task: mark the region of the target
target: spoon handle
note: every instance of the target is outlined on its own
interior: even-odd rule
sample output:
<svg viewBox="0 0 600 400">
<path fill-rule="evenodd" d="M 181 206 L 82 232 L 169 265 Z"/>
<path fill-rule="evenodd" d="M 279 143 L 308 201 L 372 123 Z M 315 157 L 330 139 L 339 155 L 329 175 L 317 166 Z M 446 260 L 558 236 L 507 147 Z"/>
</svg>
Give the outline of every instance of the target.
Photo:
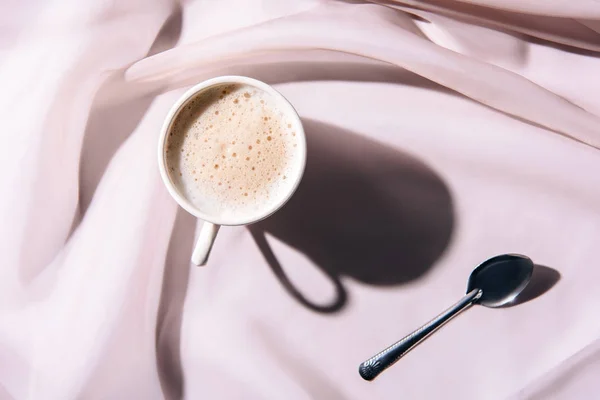
<svg viewBox="0 0 600 400">
<path fill-rule="evenodd" d="M 379 374 L 392 365 L 422 341 L 459 313 L 465 310 L 481 297 L 483 293 L 481 289 L 473 289 L 455 304 L 439 315 L 430 321 L 402 339 L 369 359 L 362 363 L 359 367 L 359 373 L 363 379 L 370 381 L 377 377 Z"/>
</svg>

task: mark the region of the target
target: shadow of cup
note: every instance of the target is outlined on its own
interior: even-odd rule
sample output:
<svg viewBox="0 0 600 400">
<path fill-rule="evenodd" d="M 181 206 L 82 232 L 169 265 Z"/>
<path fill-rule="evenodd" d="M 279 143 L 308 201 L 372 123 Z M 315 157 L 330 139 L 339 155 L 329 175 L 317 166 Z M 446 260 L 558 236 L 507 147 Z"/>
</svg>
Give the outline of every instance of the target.
<svg viewBox="0 0 600 400">
<path fill-rule="evenodd" d="M 309 150 L 304 177 L 297 191 L 287 204 L 273 216 L 250 227 L 251 232 L 266 261 L 288 292 L 305 306 L 317 312 L 336 312 L 344 306 L 348 297 L 340 277 L 348 277 L 363 283 L 379 286 L 399 285 L 419 278 L 430 269 L 449 243 L 453 226 L 453 210 L 450 192 L 440 177 L 422 162 L 411 156 L 343 129 L 315 121 L 303 119 Z M 292 284 L 265 237 L 265 232 L 304 254 L 330 278 L 336 290 L 336 298 L 330 304 L 316 304 L 308 299 Z"/>
</svg>

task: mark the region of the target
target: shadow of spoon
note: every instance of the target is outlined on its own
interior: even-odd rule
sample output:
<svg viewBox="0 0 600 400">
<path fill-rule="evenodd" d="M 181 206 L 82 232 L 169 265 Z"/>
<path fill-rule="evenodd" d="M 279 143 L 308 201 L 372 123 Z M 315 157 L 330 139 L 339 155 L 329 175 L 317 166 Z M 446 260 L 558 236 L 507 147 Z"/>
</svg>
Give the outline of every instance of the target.
<svg viewBox="0 0 600 400">
<path fill-rule="evenodd" d="M 543 265 L 535 264 L 530 282 L 525 288 L 514 300 L 502 307 L 510 307 L 525 303 L 540 297 L 551 289 L 558 283 L 561 278 L 561 274 L 557 270 Z"/>
</svg>

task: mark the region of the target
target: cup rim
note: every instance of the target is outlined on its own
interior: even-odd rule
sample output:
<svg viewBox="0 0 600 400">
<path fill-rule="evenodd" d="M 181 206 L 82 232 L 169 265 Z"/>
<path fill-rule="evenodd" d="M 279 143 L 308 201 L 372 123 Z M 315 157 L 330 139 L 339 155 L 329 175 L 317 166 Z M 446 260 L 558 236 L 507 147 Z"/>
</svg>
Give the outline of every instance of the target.
<svg viewBox="0 0 600 400">
<path fill-rule="evenodd" d="M 302 122 L 297 112 L 290 102 L 280 93 L 271 86 L 254 78 L 233 75 L 212 78 L 199 83 L 187 90 L 175 103 L 170 109 L 162 126 L 158 143 L 158 162 L 161 178 L 169 193 L 182 208 L 196 217 L 208 222 L 219 225 L 230 226 L 245 225 L 260 221 L 268 217 L 284 206 L 295 192 L 301 181 L 305 170 L 307 149 L 306 138 Z M 186 198 L 179 193 L 169 176 L 166 168 L 165 145 L 166 139 L 171 126 L 186 102 L 200 92 L 214 86 L 225 84 L 244 84 L 256 87 L 272 95 L 283 109 L 294 121 L 298 128 L 296 132 L 299 140 L 300 165 L 293 184 L 289 191 L 278 201 L 260 213 L 254 215 L 250 218 L 218 218 L 205 213 L 194 205 Z"/>
</svg>

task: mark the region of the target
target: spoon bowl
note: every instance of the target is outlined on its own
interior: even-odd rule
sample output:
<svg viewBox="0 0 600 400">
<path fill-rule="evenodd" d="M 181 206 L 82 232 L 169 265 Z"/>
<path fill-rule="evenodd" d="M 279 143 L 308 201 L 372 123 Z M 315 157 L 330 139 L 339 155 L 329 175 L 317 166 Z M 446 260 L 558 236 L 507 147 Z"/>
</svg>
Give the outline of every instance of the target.
<svg viewBox="0 0 600 400">
<path fill-rule="evenodd" d="M 530 281 L 533 272 L 534 264 L 532 260 L 525 256 L 514 254 L 505 254 L 488 259 L 473 270 L 469 278 L 467 288 L 467 294 L 475 289 L 482 289 L 482 295 L 475 303 L 488 307 L 500 307 L 510 303 L 518 296 Z"/>
</svg>

